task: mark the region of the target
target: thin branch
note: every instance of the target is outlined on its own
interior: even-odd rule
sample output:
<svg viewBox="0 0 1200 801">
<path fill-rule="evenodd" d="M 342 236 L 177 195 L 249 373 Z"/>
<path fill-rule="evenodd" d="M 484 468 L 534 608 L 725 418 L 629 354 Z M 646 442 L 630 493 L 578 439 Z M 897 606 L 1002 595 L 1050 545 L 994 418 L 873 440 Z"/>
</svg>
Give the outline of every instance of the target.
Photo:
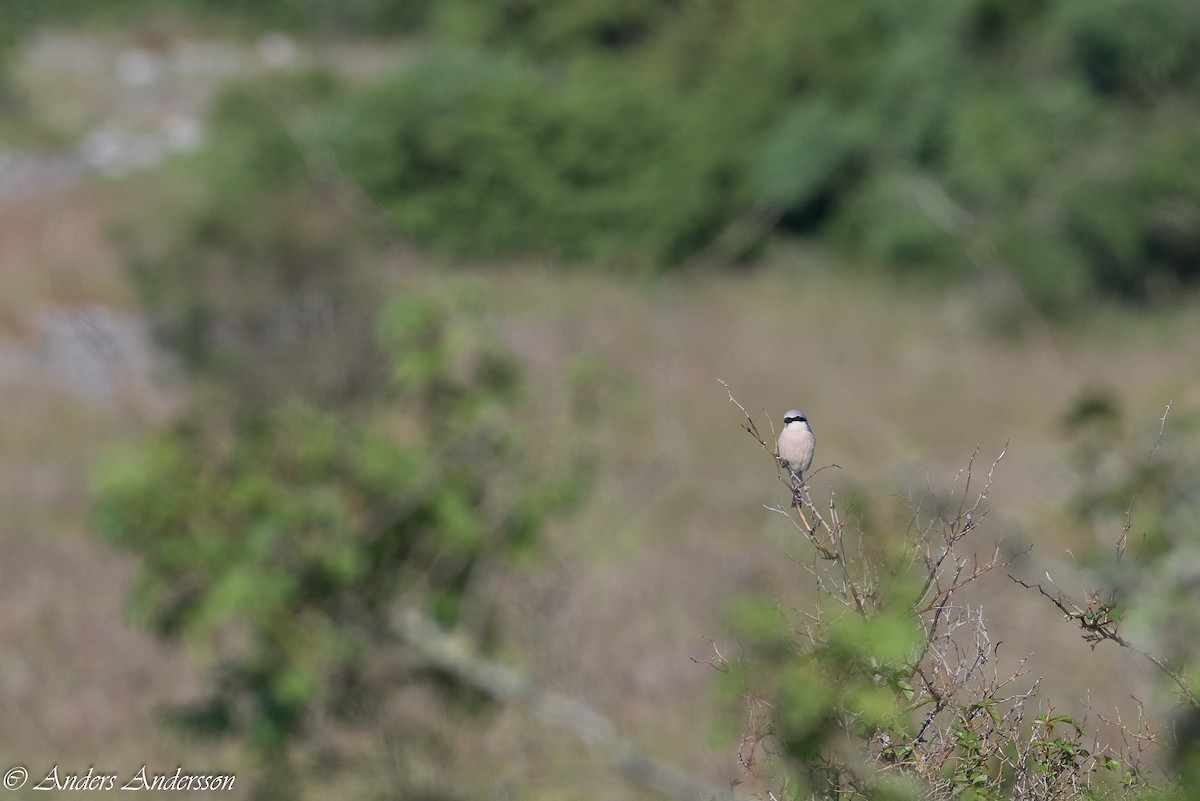
<svg viewBox="0 0 1200 801">
<path fill-rule="evenodd" d="M 761 436 L 756 425 L 746 409 L 740 402 L 735 399 L 727 383 L 723 380 L 717 379 L 720 384 L 726 389 L 729 400 L 740 409 L 745 418 L 745 423 L 742 424 L 742 428 L 754 438 L 765 449 L 774 454 L 774 448 Z"/>
<path fill-rule="evenodd" d="M 1160 419 L 1160 430 L 1148 458 L 1148 462 L 1153 462 L 1154 457 L 1159 449 L 1164 433 L 1166 420 L 1173 403 L 1173 399 L 1166 404 L 1163 416 Z"/>
<path fill-rule="evenodd" d="M 1112 618 L 1109 606 L 1104 604 L 1095 606 L 1090 598 L 1087 607 L 1081 607 L 1071 601 L 1055 586 L 1058 595 L 1053 595 L 1044 589 L 1041 584 L 1029 584 L 1009 574 L 1009 578 L 1024 588 L 1037 591 L 1055 605 L 1069 619 L 1075 620 L 1084 631 L 1083 638 L 1094 648 L 1100 641 L 1109 640 L 1147 659 L 1174 682 L 1187 702 L 1196 709 L 1200 711 L 1200 701 L 1182 674 L 1161 657 L 1145 650 L 1126 639 L 1117 632 L 1119 621 Z M 1047 574 L 1047 579 L 1054 583 Z"/>
</svg>

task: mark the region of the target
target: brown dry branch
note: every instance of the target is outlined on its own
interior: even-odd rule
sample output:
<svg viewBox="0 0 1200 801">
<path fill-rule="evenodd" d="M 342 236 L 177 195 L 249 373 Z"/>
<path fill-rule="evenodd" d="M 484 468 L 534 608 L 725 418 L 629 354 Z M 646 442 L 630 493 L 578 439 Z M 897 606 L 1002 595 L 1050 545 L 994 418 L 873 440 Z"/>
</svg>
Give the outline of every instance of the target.
<svg viewBox="0 0 1200 801">
<path fill-rule="evenodd" d="M 1200 711 L 1200 701 L 1182 673 L 1167 662 L 1164 658 L 1142 648 L 1119 634 L 1120 618 L 1114 614 L 1116 610 L 1111 601 L 1103 601 L 1095 591 L 1085 591 L 1086 600 L 1082 606 L 1070 600 L 1047 573 L 1046 578 L 1054 590 L 1053 595 L 1040 584 L 1029 584 L 1011 575 L 1010 579 L 1024 588 L 1037 591 L 1061 611 L 1067 619 L 1076 621 L 1083 632 L 1082 637 L 1093 649 L 1101 642 L 1107 640 L 1131 651 L 1148 660 L 1174 683 L 1184 701 L 1194 708 Z"/>
<path fill-rule="evenodd" d="M 726 389 L 729 400 L 740 409 L 745 419 L 742 428 L 756 440 L 762 448 L 774 454 L 774 449 L 762 436 L 759 432 L 756 424 L 746 409 L 733 395 L 727 383 L 723 380 L 717 379 L 720 384 Z M 773 422 L 771 422 L 772 438 L 774 438 Z M 782 476 L 782 470 L 777 463 L 779 475 Z M 770 418 L 768 415 L 768 420 L 770 423 Z"/>
<path fill-rule="evenodd" d="M 1162 439 L 1164 434 L 1166 421 L 1174 401 L 1173 399 L 1166 404 L 1164 413 L 1160 419 L 1160 428 L 1154 444 L 1152 447 L 1148 457 L 1148 462 L 1153 462 L 1155 456 L 1161 445 Z"/>
<path fill-rule="evenodd" d="M 830 553 L 825 545 L 819 544 L 815 537 L 817 530 L 821 529 L 830 534 L 830 541 L 834 540 L 833 529 L 820 518 L 811 502 L 811 497 L 807 498 L 807 503 L 802 503 L 801 490 L 807 490 L 807 478 L 800 488 L 793 488 L 781 464 L 774 444 L 776 436 L 773 420 L 764 412 L 769 424 L 771 436 L 770 441 L 764 438 L 755 422 L 744 406 L 733 395 L 725 380 L 716 379 L 726 390 L 729 401 L 738 407 L 744 417 L 744 421 L 741 426 L 763 449 L 772 454 L 775 464 L 778 481 L 786 486 L 792 494 L 792 507 L 801 517 L 806 535 L 823 554 Z M 816 526 L 809 523 L 804 513 L 805 506 L 814 513 L 818 522 Z M 809 478 L 826 469 L 840 467 L 834 464 L 814 470 Z M 825 557 L 833 559 L 832 554 Z"/>
<path fill-rule="evenodd" d="M 1054 592 L 1047 591 L 1042 584 L 1030 584 L 1010 575 L 1012 581 L 1029 590 L 1035 590 L 1061 611 L 1066 619 L 1078 622 L 1084 640 L 1094 649 L 1099 643 L 1107 640 L 1144 658 L 1170 679 L 1178 691 L 1180 698 L 1194 709 L 1200 710 L 1200 699 L 1181 671 L 1172 665 L 1164 658 L 1137 645 L 1119 633 L 1120 617 L 1114 593 L 1109 593 L 1107 601 L 1098 590 L 1085 586 L 1083 604 L 1072 601 L 1046 572 L 1046 578 Z M 1132 500 L 1126 511 L 1125 520 L 1116 547 L 1116 557 L 1118 561 L 1123 557 L 1128 540 L 1128 534 L 1132 527 Z M 1167 418 L 1174 400 L 1166 404 L 1156 439 L 1149 453 L 1148 461 L 1152 462 L 1161 445 Z"/>
<path fill-rule="evenodd" d="M 965 584 L 960 580 L 966 562 L 957 556 L 953 561 L 955 565 L 955 580 L 950 587 L 944 589 L 938 586 L 945 560 L 955 554 L 955 548 L 971 530 L 982 523 L 987 513 L 987 508 L 980 509 L 994 480 L 995 470 L 1007 452 L 1008 442 L 992 464 L 981 490 L 977 493 L 971 506 L 967 506 L 973 475 L 974 462 L 979 452 L 979 447 L 973 452 L 966 469 L 955 476 L 955 488 L 964 472 L 966 477 L 955 519 L 944 523 L 944 538 L 941 544 L 934 547 L 930 536 L 922 537 L 924 548 L 923 558 L 926 570 L 925 582 L 918 596 L 917 605 L 933 590 L 933 599 L 917 613 L 938 609 L 940 601 Z M 981 569 L 978 563 L 967 582 L 976 579 L 999 565 L 999 551 L 997 546 L 991 561 Z"/>
<path fill-rule="evenodd" d="M 1148 772 L 1151 752 L 1167 748 L 1167 743 L 1152 724 L 1146 712 L 1144 703 L 1135 696 L 1130 696 L 1137 706 L 1137 720 L 1131 725 L 1124 721 L 1119 709 L 1114 711 L 1114 717 L 1110 719 L 1091 707 L 1090 696 L 1086 705 L 1100 721 L 1119 733 L 1123 742 L 1122 752 L 1130 768 L 1131 775 L 1138 778 Z"/>
<path fill-rule="evenodd" d="M 773 705 L 756 694 L 748 694 L 745 698 L 749 712 L 749 718 L 738 747 L 737 762 L 747 776 L 755 776 L 758 763 L 766 749 L 764 745 L 770 729 L 768 720 L 773 714 Z"/>
<path fill-rule="evenodd" d="M 841 513 L 833 490 L 826 506 L 814 503 L 812 479 L 827 467 L 813 471 L 793 494 L 773 446 L 725 383 L 721 382 L 744 417 L 742 428 L 775 460 L 777 476 L 791 494 L 791 509 L 778 505 L 765 508 L 788 518 L 811 551 L 810 559 L 793 558 L 812 577 L 816 600 L 808 609 L 794 609 L 791 624 L 799 650 L 817 652 L 826 644 L 832 608 L 842 607 L 868 620 L 902 602 L 920 632 L 915 648 L 900 666 L 886 666 L 895 689 L 909 722 L 864 731 L 846 709 L 837 710 L 839 740 L 856 739 L 865 763 L 878 772 L 897 772 L 920 781 L 929 799 L 957 796 L 966 789 L 992 797 L 1082 798 L 1100 770 L 1130 770 L 1150 742 L 1143 732 L 1121 728 L 1128 743 L 1119 754 L 1098 742 L 1083 723 L 1058 714 L 1040 695 L 1041 680 L 1028 678 L 1028 657 L 1009 672 L 997 667 L 999 646 L 989 635 L 982 608 L 963 602 L 961 591 L 990 572 L 1010 565 L 995 542 L 981 551 L 976 542 L 988 516 L 987 498 L 1008 448 L 1007 442 L 981 478 L 976 469 L 978 447 L 954 479 L 949 514 L 924 514 L 922 504 L 910 499 L 911 514 L 904 550 L 894 565 L 876 566 L 862 545 L 862 537 L 846 539 L 853 527 Z M 859 790 L 870 783 L 857 767 L 834 765 L 831 788 Z M 760 708 L 752 709 L 750 736 L 771 736 L 762 726 Z M 743 752 L 758 753 L 744 741 Z"/>
</svg>

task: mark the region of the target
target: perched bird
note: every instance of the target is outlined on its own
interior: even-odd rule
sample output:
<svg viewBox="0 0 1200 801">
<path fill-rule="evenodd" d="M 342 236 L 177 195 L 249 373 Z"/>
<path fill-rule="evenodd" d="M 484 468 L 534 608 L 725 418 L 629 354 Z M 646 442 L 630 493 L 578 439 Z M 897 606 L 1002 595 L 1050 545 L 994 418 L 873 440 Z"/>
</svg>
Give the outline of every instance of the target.
<svg viewBox="0 0 1200 801">
<path fill-rule="evenodd" d="M 803 480 L 803 474 L 811 466 L 815 447 L 815 438 L 804 413 L 798 410 L 793 409 L 786 412 L 784 419 L 784 425 L 777 442 L 777 456 L 782 467 L 789 473 L 793 489 L 797 491 Z"/>
</svg>

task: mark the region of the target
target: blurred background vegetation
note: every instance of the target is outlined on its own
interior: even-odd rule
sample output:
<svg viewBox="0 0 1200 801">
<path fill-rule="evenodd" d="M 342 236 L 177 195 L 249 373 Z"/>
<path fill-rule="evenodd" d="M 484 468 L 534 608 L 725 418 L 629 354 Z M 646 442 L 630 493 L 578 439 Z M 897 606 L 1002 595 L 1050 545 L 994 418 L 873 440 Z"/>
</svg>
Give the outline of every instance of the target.
<svg viewBox="0 0 1200 801">
<path fill-rule="evenodd" d="M 236 769 L 244 796 L 656 798 L 652 787 L 615 780 L 606 761 L 431 664 L 394 629 L 396 610 L 416 611 L 470 641 L 472 651 L 591 704 L 645 751 L 739 797 L 802 796 L 847 710 L 837 691 L 870 650 L 803 648 L 792 614 L 812 588 L 802 541 L 762 506 L 781 492 L 716 380 L 723 377 L 753 409 L 806 408 L 818 433 L 819 490 L 838 493 L 884 571 L 911 516 L 941 517 L 955 476 L 975 449 L 1012 448 L 994 490 L 985 551 L 1000 537 L 1020 577 L 1046 573 L 1121 617 L 1129 635 L 1181 668 L 1193 658 L 1200 410 L 1200 7 L 1183 0 L 977 0 L 843 3 L 832 0 L 273 0 L 248 5 L 221 0 L 0 0 L 0 390 L 15 413 L 0 431 L 8 603 L 17 613 L 0 696 L 10 721 L 38 719 L 31 740 L 15 722 L 0 732 L 0 758 L 30 765 Z M 1139 710 L 1174 729 L 1148 774 L 1114 771 L 1113 792 L 1132 775 L 1159 783 L 1189 766 L 1190 712 L 1134 653 L 1062 642 L 1034 669 L 1058 705 L 1116 747 Z M 1000 577 L 971 587 L 1007 650 L 1000 670 L 1045 647 L 1040 630 L 1071 635 L 1057 610 Z M 781 709 L 765 765 L 738 764 L 762 695 Z M 887 615 L 849 630 L 888 652 L 912 648 Z M 713 671 L 712 648 L 746 657 L 731 672 Z M 846 685 L 876 698 L 869 670 Z M 870 787 L 880 797 L 911 797 L 912 789 Z"/>
<path fill-rule="evenodd" d="M 1101 298 L 1162 303 L 1196 282 L 1200 235 L 1200 193 L 1193 175 L 1200 144 L 1194 99 L 1200 70 L 1200 11 L 1181 0 L 1058 0 L 1047 2 L 862 3 L 693 0 L 559 3 L 383 0 L 267 2 L 250 9 L 219 0 L 90 4 L 6 0 L 6 53 L 34 26 L 84 19 L 116 27 L 152 13 L 228 31 L 281 30 L 322 38 L 409 39 L 408 56 L 378 77 L 310 99 L 322 140 L 402 236 L 454 258 L 538 255 L 574 263 L 667 270 L 689 265 L 714 247 L 725 260 L 751 258 L 771 231 L 818 238 L 865 266 L 941 281 L 977 280 L 1001 273 L 1041 310 L 1070 311 Z M 247 97 L 223 116 L 270 148 L 271 110 Z"/>
</svg>

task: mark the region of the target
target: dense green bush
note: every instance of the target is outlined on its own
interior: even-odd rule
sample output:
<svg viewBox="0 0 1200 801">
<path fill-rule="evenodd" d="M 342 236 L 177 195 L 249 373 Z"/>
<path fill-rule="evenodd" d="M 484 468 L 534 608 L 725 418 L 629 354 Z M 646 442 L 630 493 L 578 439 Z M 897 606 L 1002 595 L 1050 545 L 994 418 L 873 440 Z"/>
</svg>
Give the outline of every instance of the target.
<svg viewBox="0 0 1200 801">
<path fill-rule="evenodd" d="M 1056 19 L 1070 43 L 1073 57 L 1093 88 L 1100 93 L 1131 93 L 1151 97 L 1160 94 L 1165 86 L 1180 83 L 1194 85 L 1200 35 L 1197 29 L 1197 10 L 1194 5 L 1174 0 L 1146 3 L 1133 0 L 1074 0 L 1055 4 Z"/>
<path fill-rule="evenodd" d="M 453 219 L 439 204 L 456 189 L 494 212 L 507 238 L 483 230 L 471 236 L 411 226 L 419 238 L 487 254 L 552 250 L 576 259 L 647 259 L 667 264 L 712 240 L 750 209 L 767 209 L 785 230 L 821 237 L 869 261 L 946 278 L 1007 269 L 1036 305 L 1065 312 L 1101 294 L 1133 299 L 1156 298 L 1195 281 L 1200 199 L 1185 177 L 1192 174 L 1186 131 L 1198 129 L 1200 112 L 1190 90 L 1196 86 L 1200 14 L 1177 0 L 1157 0 L 1135 11 L 1123 0 L 1004 4 L 980 0 L 955 4 L 714 2 L 492 3 L 457 0 L 433 15 L 436 36 L 519 54 L 531 64 L 523 81 L 542 84 L 543 102 L 513 100 L 513 114 L 528 122 L 525 155 L 517 158 L 494 129 L 520 127 L 459 110 L 455 126 L 479 132 L 478 152 L 446 152 L 463 171 L 441 170 L 416 186 L 413 173 L 376 190 L 389 201 L 401 194 L 431 219 Z M 553 97 L 575 95 L 593 112 L 558 119 L 590 148 L 582 160 L 602 163 L 607 186 L 628 187 L 649 208 L 668 203 L 676 213 L 606 214 L 599 186 L 555 181 L 553 136 L 532 137 Z M 539 204 L 582 212 L 563 221 L 533 211 Z M 633 125 L 624 149 L 605 149 L 600 142 Z M 492 197 L 481 176 L 494 176 L 506 201 Z M 429 144 L 402 143 L 405 154 L 427 155 Z M 670 154 L 686 152 L 685 167 L 669 164 Z M 508 91 L 493 85 L 486 107 Z M 549 164 L 528 164 L 530 153 L 541 153 Z M 652 191 L 665 180 L 677 191 Z M 679 209 L 678 198 L 703 198 Z"/>
<path fill-rule="evenodd" d="M 529 552 L 543 519 L 579 490 L 574 464 L 550 468 L 531 457 L 514 419 L 519 387 L 514 365 L 481 326 L 469 300 L 457 292 L 404 292 L 380 318 L 378 337 L 389 368 L 390 388 L 347 410 L 320 407 L 301 396 L 271 402 L 222 404 L 205 394 L 179 423 L 110 458 L 95 472 L 95 523 L 110 542 L 139 556 L 140 570 L 131 598 L 132 612 L 162 636 L 199 646 L 200 663 L 209 667 L 208 696 L 174 713 L 191 730 L 239 738 L 269 765 L 280 768 L 317 733 L 371 718 L 400 686 L 426 675 L 423 661 L 410 659 L 392 629 L 393 615 L 415 609 L 449 626 L 469 617 L 474 635 L 485 639 L 491 631 L 490 597 L 475 586 L 476 574 L 494 575 L 515 552 Z"/>
<path fill-rule="evenodd" d="M 402 233 L 448 254 L 491 256 L 538 252 L 569 261 L 670 263 L 697 245 L 699 221 L 716 216 L 702 166 L 687 160 L 685 120 L 676 100 L 609 76 L 562 81 L 508 59 L 454 52 L 431 54 L 404 68 L 394 77 L 354 94 L 330 110 L 330 142 L 347 174 L 361 184 Z"/>
<path fill-rule="evenodd" d="M 701 163 L 708 190 L 727 200 L 701 223 L 722 229 L 753 206 L 771 206 L 784 229 L 822 237 L 873 262 L 950 278 L 1006 268 L 1038 306 L 1067 311 L 1101 294 L 1136 300 L 1168 296 L 1172 287 L 1195 283 L 1200 198 L 1185 180 L 1192 173 L 1186 132 L 1200 127 L 1196 101 L 1200 14 L 1188 3 L 1066 0 L 1014 4 L 980 0 L 958 3 L 741 2 L 485 3 L 462 0 L 447 5 L 455 25 L 440 23 L 439 33 L 482 47 L 504 47 L 550 68 L 567 64 L 569 79 L 581 66 L 637 77 L 684 105 L 691 159 Z M 1156 173 L 1175 180 L 1144 181 L 1142 162 L 1154 159 Z M 918 186 L 933 187 L 944 203 L 930 203 Z M 631 158 L 630 176 L 642 170 Z M 943 209 L 957 212 L 949 225 Z"/>
<path fill-rule="evenodd" d="M 283 29 L 305 34 L 344 35 L 391 35 L 413 31 L 426 24 L 431 3 L 427 0 L 263 0 L 251 4 L 230 0 L 113 0 L 103 3 L 95 3 L 88 0 L 0 0 L 0 36 L 20 37 L 39 25 L 60 25 L 99 24 L 124 25 L 136 22 L 152 14 L 168 14 L 202 20 L 207 24 L 236 29 Z"/>
<path fill-rule="evenodd" d="M 1168 298 L 1197 283 L 1200 258 L 1200 189 L 1193 178 L 1200 126 L 1200 11 L 1184 0 L 965 0 L 958 2 L 719 0 L 503 0 L 305 2 L 274 0 L 250 10 L 224 0 L 179 0 L 178 8 L 319 32 L 414 33 L 428 46 L 393 74 L 330 99 L 320 129 L 346 173 L 361 184 L 404 236 L 452 256 L 495 257 L 537 253 L 573 262 L 677 267 L 750 219 L 756 235 L 769 229 L 822 239 L 857 260 L 949 281 L 1004 270 L 1036 305 L 1062 313 L 1104 296 L 1140 301 Z M 73 7 L 67 0 L 34 12 L 17 2 L 18 28 Z M 262 132 L 261 153 L 271 159 L 270 133 L 250 122 L 247 130 Z"/>
<path fill-rule="evenodd" d="M 583 0 L 500 0 L 493 2 L 474 0 L 441 0 L 431 12 L 434 27 L 444 36 L 480 48 L 523 51 L 545 57 L 573 59 L 598 50 L 627 49 L 640 43 L 670 22 L 671 3 L 666 0 L 611 0 L 607 2 L 587 2 Z"/>
<path fill-rule="evenodd" d="M 556 448 L 555 419 L 539 420 L 545 440 L 534 446 L 519 424 L 524 415 L 518 366 L 489 327 L 479 297 L 464 287 L 388 270 L 388 239 L 335 166 L 316 121 L 335 97 L 326 77 L 304 76 L 232 90 L 217 105 L 208 147 L 167 174 L 180 196 L 126 233 L 146 311 L 190 378 L 191 398 L 176 422 L 108 459 L 95 473 L 95 523 L 106 538 L 141 560 L 130 604 L 136 617 L 164 637 L 192 644 L 207 675 L 207 695 L 172 716 L 190 730 L 235 737 L 275 772 L 263 776 L 261 791 L 274 797 L 300 797 L 297 786 L 280 783 L 318 745 L 327 752 L 336 736 L 379 719 L 387 702 L 415 683 L 443 685 L 393 628 L 394 617 L 411 610 L 486 643 L 496 634 L 490 584 L 513 556 L 530 553 L 544 519 L 580 492 L 579 462 Z M 399 738 L 431 727 L 428 721 L 384 719 L 378 725 Z"/>
</svg>

